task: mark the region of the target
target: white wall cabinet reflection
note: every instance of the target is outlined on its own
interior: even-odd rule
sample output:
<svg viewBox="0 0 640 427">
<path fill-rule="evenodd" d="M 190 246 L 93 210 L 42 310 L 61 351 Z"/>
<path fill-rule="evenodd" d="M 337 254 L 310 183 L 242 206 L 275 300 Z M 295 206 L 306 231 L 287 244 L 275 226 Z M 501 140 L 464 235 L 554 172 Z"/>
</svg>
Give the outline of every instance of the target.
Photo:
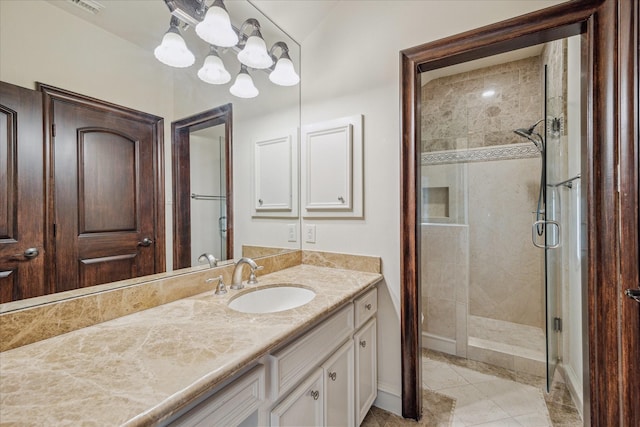
<svg viewBox="0 0 640 427">
<path fill-rule="evenodd" d="M 254 217 L 298 217 L 297 159 L 298 153 L 297 130 L 281 136 L 257 141 L 254 142 L 252 208 Z"/>
</svg>

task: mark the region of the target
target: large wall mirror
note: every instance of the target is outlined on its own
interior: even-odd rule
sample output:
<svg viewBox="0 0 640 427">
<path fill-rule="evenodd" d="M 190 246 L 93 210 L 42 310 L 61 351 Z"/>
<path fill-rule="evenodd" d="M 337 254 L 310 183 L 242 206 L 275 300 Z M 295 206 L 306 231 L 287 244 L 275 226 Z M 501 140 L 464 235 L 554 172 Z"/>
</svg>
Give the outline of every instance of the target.
<svg viewBox="0 0 640 427">
<path fill-rule="evenodd" d="M 229 89 L 240 69 L 236 49 L 220 49 L 219 54 L 232 77 L 231 83 L 213 86 L 200 80 L 197 74 L 211 48 L 195 34 L 192 26 L 179 28 L 196 61 L 191 67 L 180 69 L 164 65 L 155 58 L 153 51 L 160 43 L 170 24 L 171 13 L 163 0 L 100 1 L 104 8 L 89 10 L 71 2 L 59 0 L 34 0 L 26 2 L 0 2 L 0 81 L 34 90 L 39 82 L 163 118 L 165 207 L 166 269 L 179 274 L 190 270 L 177 270 L 195 263 L 174 262 L 174 203 L 179 208 L 171 172 L 173 161 L 171 123 L 228 105 L 233 112 L 229 125 L 213 126 L 209 129 L 192 129 L 191 141 L 214 141 L 218 151 L 217 161 L 213 152 L 197 157 L 199 173 L 211 176 L 210 186 L 179 194 L 192 202 L 191 193 L 226 197 L 226 205 L 202 202 L 206 212 L 191 212 L 189 219 L 192 245 L 190 258 L 205 252 L 221 251 L 228 260 L 247 254 L 270 253 L 254 249 L 271 248 L 276 252 L 300 249 L 299 238 L 291 242 L 288 230 L 300 227 L 298 213 L 257 217 L 253 205 L 254 147 L 257 142 L 285 133 L 297 133 L 300 125 L 300 84 L 287 87 L 274 85 L 265 71 L 248 69 L 260 95 L 251 99 L 241 99 L 230 94 Z M 300 46 L 249 1 L 227 1 L 226 5 L 233 26 L 239 28 L 248 17 L 258 20 L 268 50 L 277 42 L 285 42 L 294 67 L 300 74 Z M 210 233 L 199 228 L 207 226 L 221 238 L 199 243 L 192 237 Z M 220 150 L 228 152 L 229 170 L 220 174 Z M 177 228 L 176 241 L 182 237 Z"/>
</svg>

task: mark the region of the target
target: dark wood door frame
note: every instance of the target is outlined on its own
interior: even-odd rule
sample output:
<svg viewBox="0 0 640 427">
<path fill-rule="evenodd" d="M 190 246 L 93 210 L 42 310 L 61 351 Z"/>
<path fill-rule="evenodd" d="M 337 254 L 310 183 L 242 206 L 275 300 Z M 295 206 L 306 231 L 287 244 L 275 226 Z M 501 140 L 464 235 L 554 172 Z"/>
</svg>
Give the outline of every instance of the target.
<svg viewBox="0 0 640 427">
<path fill-rule="evenodd" d="M 585 347 L 585 423 L 597 426 L 640 426 L 640 410 L 636 402 L 640 395 L 639 312 L 638 304 L 623 296 L 623 279 L 629 288 L 638 283 L 638 42 L 638 0 L 573 0 L 559 5 L 402 51 L 400 55 L 401 69 L 401 172 L 401 334 L 402 356 L 402 409 L 404 417 L 418 419 L 421 415 L 420 326 L 420 254 L 418 205 L 420 128 L 419 76 L 421 72 L 582 33 L 586 98 L 583 103 L 582 210 L 587 225 L 586 254 L 583 260 L 584 330 L 589 332 Z M 628 323 L 620 322 L 627 315 Z M 621 174 L 617 173 L 619 158 Z"/>
<path fill-rule="evenodd" d="M 227 244 L 226 253 L 227 259 L 233 259 L 233 189 L 232 166 L 232 104 L 229 103 L 174 122 L 172 122 L 172 158 L 173 184 L 173 266 L 174 270 L 191 266 L 191 231 L 190 220 L 191 206 L 189 144 L 191 132 L 222 124 L 225 125 L 226 197 L 227 232 Z"/>
<path fill-rule="evenodd" d="M 155 232 L 152 243 L 155 247 L 154 258 L 154 269 L 156 273 L 166 271 L 165 211 L 164 160 L 164 119 L 160 117 L 56 87 L 38 82 L 37 89 L 43 93 L 43 113 L 45 148 L 45 175 L 49 180 L 45 191 L 46 215 L 45 245 L 46 251 L 49 255 L 47 259 L 48 285 L 51 293 L 55 290 L 55 274 L 50 273 L 55 271 L 55 253 L 54 220 L 55 196 L 54 192 L 55 184 L 53 180 L 54 175 L 53 136 L 53 101 L 68 102 L 90 109 L 94 109 L 109 114 L 141 122 L 154 127 L 153 145 L 153 173 L 154 179 L 153 188 L 146 190 L 154 193 L 155 203 L 153 217 Z"/>
</svg>

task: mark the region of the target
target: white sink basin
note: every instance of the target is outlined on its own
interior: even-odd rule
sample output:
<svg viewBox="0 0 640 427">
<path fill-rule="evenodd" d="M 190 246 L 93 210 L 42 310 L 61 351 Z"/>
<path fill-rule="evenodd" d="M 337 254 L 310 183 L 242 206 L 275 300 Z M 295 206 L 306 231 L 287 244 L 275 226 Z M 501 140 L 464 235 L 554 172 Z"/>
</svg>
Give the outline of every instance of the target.
<svg viewBox="0 0 640 427">
<path fill-rule="evenodd" d="M 316 295 L 314 291 L 304 288 L 292 285 L 278 285 L 276 286 L 261 288 L 257 290 L 244 293 L 232 299 L 228 305 L 233 310 L 245 313 L 273 313 L 299 307 L 311 301 Z"/>
</svg>

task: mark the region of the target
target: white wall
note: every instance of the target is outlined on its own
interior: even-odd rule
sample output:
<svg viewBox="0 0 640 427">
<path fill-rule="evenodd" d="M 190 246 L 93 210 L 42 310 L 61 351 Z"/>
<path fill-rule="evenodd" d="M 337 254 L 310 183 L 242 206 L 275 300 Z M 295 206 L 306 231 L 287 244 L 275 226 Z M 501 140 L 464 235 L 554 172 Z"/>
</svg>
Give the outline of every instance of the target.
<svg viewBox="0 0 640 427">
<path fill-rule="evenodd" d="M 364 114 L 364 220 L 302 220 L 317 225 L 316 244 L 303 244 L 304 249 L 347 252 L 382 256 L 385 281 L 380 290 L 378 343 L 379 390 L 383 392 L 376 404 L 400 414 L 401 374 L 400 345 L 400 198 L 399 51 L 420 44 L 496 22 L 560 2 L 553 1 L 356 1 L 343 0 L 339 2 L 309 36 L 300 41 L 302 45 L 302 125 L 355 114 Z"/>
</svg>

